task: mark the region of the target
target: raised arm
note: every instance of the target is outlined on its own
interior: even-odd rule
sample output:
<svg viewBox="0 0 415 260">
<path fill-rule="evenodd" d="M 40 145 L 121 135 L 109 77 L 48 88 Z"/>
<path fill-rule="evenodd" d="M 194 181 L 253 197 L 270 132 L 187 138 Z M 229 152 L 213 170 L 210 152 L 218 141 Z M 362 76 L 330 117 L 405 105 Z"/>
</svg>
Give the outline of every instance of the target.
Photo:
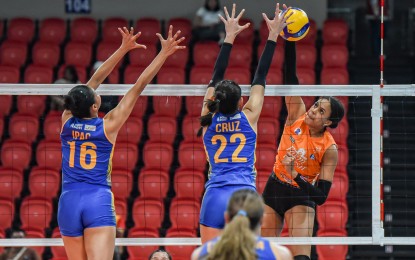
<svg viewBox="0 0 415 260">
<path fill-rule="evenodd" d="M 173 26 L 170 25 L 167 39 L 165 39 L 159 34 L 157 34 L 160 40 L 162 48 L 161 50 L 151 63 L 143 72 L 140 76 L 137 81 L 125 95 L 116 107 L 108 113 L 104 118 L 106 124 L 105 127 L 106 132 L 110 139 L 115 140 L 119 130 L 129 116 L 136 102 L 138 97 L 144 89 L 148 82 L 149 84 L 164 63 L 166 59 L 176 51 L 185 48 L 185 46 L 178 46 L 184 39 L 184 37 L 178 39 L 181 32 L 177 31 L 173 36 Z"/>
<path fill-rule="evenodd" d="M 296 49 L 295 42 L 286 41 L 285 50 L 285 84 L 292 85 L 298 85 L 299 83 L 296 72 Z M 306 108 L 304 102 L 300 96 L 286 96 L 285 101 L 288 113 L 286 125 L 290 125 L 294 123 L 298 118 L 306 112 Z"/>
<path fill-rule="evenodd" d="M 126 53 L 133 49 L 142 48 L 146 49 L 146 45 L 137 44 L 136 42 L 137 38 L 142 34 L 139 31 L 135 36 L 133 27 L 130 28 L 130 32 L 126 27 L 122 28 L 124 29 L 118 28 L 122 36 L 122 43 L 120 47 L 98 68 L 86 85 L 96 90 L 99 86 L 106 78 L 112 71 L 118 62 L 124 57 Z"/>
<path fill-rule="evenodd" d="M 262 109 L 264 97 L 264 93 L 266 82 L 266 77 L 268 73 L 269 68 L 271 64 L 275 49 L 277 40 L 279 34 L 287 24 L 286 21 L 291 15 L 285 16 L 280 15 L 279 3 L 277 3 L 274 19 L 270 20 L 263 12 L 263 17 L 266 22 L 267 26 L 269 30 L 269 35 L 264 49 L 260 59 L 258 65 L 253 81 L 249 100 L 244 107 L 243 110 L 246 114 L 251 124 L 255 127 L 260 115 Z M 283 8 L 286 8 L 285 4 Z"/>
<path fill-rule="evenodd" d="M 219 16 L 225 26 L 226 36 L 223 44 L 222 45 L 221 49 L 216 61 L 213 74 L 212 79 L 209 84 L 204 98 L 204 102 L 201 113 L 201 116 L 206 116 L 209 112 L 207 105 L 207 101 L 213 96 L 216 83 L 224 79 L 224 75 L 227 67 L 229 58 L 233 43 L 236 37 L 240 32 L 249 27 L 250 24 L 248 23 L 243 26 L 239 25 L 239 21 L 245 11 L 244 8 L 235 19 L 236 4 L 233 4 L 232 13 L 230 17 L 226 7 L 224 9 L 226 20 L 221 14 Z"/>
</svg>

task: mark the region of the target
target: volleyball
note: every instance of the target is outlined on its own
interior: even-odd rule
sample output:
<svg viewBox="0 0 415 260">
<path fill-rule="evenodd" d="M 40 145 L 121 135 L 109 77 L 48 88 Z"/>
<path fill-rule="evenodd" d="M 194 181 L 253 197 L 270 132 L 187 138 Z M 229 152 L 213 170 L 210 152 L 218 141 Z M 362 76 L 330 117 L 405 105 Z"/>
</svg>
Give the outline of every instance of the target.
<svg viewBox="0 0 415 260">
<path fill-rule="evenodd" d="M 292 11 L 294 13 L 287 19 L 287 23 L 289 23 L 293 21 L 294 22 L 288 25 L 281 31 L 280 36 L 286 40 L 291 41 L 298 41 L 304 38 L 307 34 L 309 30 L 310 25 L 309 20 L 307 15 L 302 9 L 294 7 L 293 7 L 286 9 L 281 15 L 288 16 Z"/>
</svg>

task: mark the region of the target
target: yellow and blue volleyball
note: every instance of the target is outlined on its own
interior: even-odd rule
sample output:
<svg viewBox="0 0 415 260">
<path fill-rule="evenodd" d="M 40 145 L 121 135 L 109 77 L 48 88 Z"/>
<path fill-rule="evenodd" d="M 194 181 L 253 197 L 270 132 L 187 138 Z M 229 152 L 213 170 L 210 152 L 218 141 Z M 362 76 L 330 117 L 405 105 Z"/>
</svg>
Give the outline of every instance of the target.
<svg viewBox="0 0 415 260">
<path fill-rule="evenodd" d="M 289 23 L 293 21 L 294 22 L 288 25 L 281 31 L 280 36 L 286 40 L 291 41 L 298 41 L 304 38 L 307 34 L 309 30 L 310 26 L 309 20 L 307 15 L 302 9 L 294 7 L 285 10 L 281 15 L 287 16 L 292 12 L 293 14 L 288 18 L 286 22 Z"/>
</svg>

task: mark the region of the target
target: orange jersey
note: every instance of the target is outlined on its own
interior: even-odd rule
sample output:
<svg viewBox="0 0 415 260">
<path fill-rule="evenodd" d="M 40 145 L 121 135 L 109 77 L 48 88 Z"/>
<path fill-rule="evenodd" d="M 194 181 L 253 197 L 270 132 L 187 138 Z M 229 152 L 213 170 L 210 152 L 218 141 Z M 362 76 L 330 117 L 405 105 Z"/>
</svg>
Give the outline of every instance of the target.
<svg viewBox="0 0 415 260">
<path fill-rule="evenodd" d="M 309 133 L 309 128 L 305 122 L 305 114 L 299 118 L 290 126 L 285 126 L 276 157 L 273 170 L 278 179 L 297 187 L 298 185 L 291 176 L 291 173 L 287 173 L 285 167 L 282 163 L 283 157 L 289 153 L 295 157 L 294 166 L 295 171 L 301 174 L 309 183 L 314 184 L 318 178 L 320 173 L 322 160 L 326 150 L 334 144 L 336 144 L 331 134 L 327 131 L 320 137 L 311 137 Z"/>
</svg>

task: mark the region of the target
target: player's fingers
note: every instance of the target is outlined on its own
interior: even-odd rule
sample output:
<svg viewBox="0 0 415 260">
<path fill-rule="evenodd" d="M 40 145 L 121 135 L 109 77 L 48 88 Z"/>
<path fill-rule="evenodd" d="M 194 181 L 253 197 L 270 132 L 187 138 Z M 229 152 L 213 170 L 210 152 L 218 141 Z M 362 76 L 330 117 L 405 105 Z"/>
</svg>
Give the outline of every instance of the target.
<svg viewBox="0 0 415 260">
<path fill-rule="evenodd" d="M 227 20 L 231 18 L 230 17 L 227 9 L 226 6 L 224 8 L 225 16 Z"/>
<path fill-rule="evenodd" d="M 125 36 L 125 32 L 120 28 L 118 28 L 118 31 L 122 34 L 120 35 Z"/>
<path fill-rule="evenodd" d="M 239 14 L 236 19 L 239 20 L 243 15 L 245 11 L 245 9 L 242 9 L 240 13 Z"/>
<path fill-rule="evenodd" d="M 219 17 L 223 23 L 226 23 L 226 19 L 220 14 L 218 14 Z"/>
<path fill-rule="evenodd" d="M 180 34 L 181 32 L 182 31 L 178 30 L 173 37 L 174 40 L 176 40 Z"/>
<path fill-rule="evenodd" d="M 169 27 L 168 38 L 172 38 L 172 35 L 173 27 L 171 24 Z"/>
<path fill-rule="evenodd" d="M 231 18 L 235 18 L 236 5 L 234 2 L 232 9 L 232 14 Z"/>
<path fill-rule="evenodd" d="M 156 33 L 156 35 L 160 40 L 161 41 L 165 40 L 164 39 L 160 33 Z"/>
<path fill-rule="evenodd" d="M 126 35 L 129 35 L 129 32 L 127 28 L 125 27 L 123 27 L 123 29 Z"/>
</svg>

